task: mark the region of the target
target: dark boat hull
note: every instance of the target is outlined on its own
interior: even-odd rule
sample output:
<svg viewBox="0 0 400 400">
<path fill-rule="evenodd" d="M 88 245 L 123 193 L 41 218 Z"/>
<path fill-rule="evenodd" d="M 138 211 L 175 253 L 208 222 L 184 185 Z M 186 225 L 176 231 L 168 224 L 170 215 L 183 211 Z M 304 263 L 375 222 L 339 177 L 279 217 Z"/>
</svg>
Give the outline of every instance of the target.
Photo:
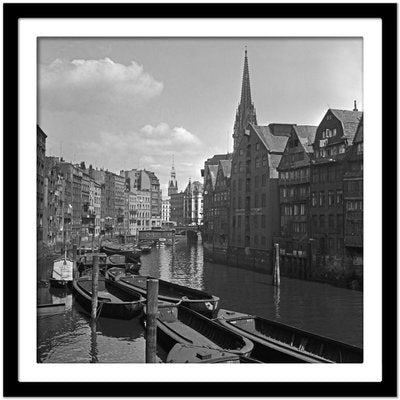
<svg viewBox="0 0 400 400">
<path fill-rule="evenodd" d="M 139 296 L 137 301 L 111 302 L 103 301 L 99 296 L 98 305 L 98 316 L 102 317 L 120 319 L 131 319 L 142 314 L 144 303 L 144 299 Z M 81 306 L 86 312 L 91 313 L 92 305 L 92 301 L 90 293 L 79 285 L 79 281 L 74 281 L 73 288 L 74 295 Z M 107 289 L 115 296 L 119 296 L 124 297 L 124 293 L 119 293 L 114 289 L 109 288 L 107 284 Z M 80 278 L 90 281 L 90 279 Z M 106 286 L 107 283 L 103 282 Z"/>
<path fill-rule="evenodd" d="M 127 262 L 134 262 L 140 259 L 141 253 L 142 252 L 138 249 L 133 250 L 127 249 L 128 250 L 114 248 L 105 246 L 103 246 L 100 250 L 109 256 L 116 254 L 125 256 Z"/>
<path fill-rule="evenodd" d="M 253 344 L 247 339 L 227 329 L 204 316 L 189 309 L 181 305 L 166 305 L 159 309 L 159 316 L 157 319 L 157 340 L 163 349 L 169 353 L 176 344 L 196 346 L 207 348 L 212 348 L 224 351 L 241 356 L 249 357 L 253 348 Z"/>
<path fill-rule="evenodd" d="M 225 310 L 220 310 L 217 321 L 223 326 L 251 340 L 254 344 L 254 348 L 251 357 L 263 362 L 274 363 L 363 363 L 363 358 L 362 349 L 342 343 L 292 327 L 273 321 L 262 318 L 244 314 L 232 312 Z"/>
<path fill-rule="evenodd" d="M 61 289 L 71 288 L 72 286 L 72 280 L 60 280 L 52 278 L 50 278 L 49 281 L 51 287 Z"/>
<path fill-rule="evenodd" d="M 219 298 L 217 297 L 195 289 L 185 287 L 162 280 L 159 280 L 159 301 L 171 303 L 176 303 L 181 302 L 184 306 L 209 318 L 214 318 L 217 314 Z M 146 281 L 148 277 L 144 276 L 126 277 L 130 279 L 134 282 L 138 282 L 138 284 L 132 284 L 128 282 L 128 279 L 113 279 L 111 271 L 107 271 L 106 278 L 108 281 L 121 289 L 131 293 L 140 293 L 143 297 L 147 297 Z"/>
</svg>

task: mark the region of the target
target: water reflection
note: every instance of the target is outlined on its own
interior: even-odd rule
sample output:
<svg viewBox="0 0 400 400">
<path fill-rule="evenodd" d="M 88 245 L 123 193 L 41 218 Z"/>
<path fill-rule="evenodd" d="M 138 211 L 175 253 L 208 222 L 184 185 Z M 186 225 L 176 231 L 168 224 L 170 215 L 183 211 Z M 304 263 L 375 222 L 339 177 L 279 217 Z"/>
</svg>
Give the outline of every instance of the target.
<svg viewBox="0 0 400 400">
<path fill-rule="evenodd" d="M 274 286 L 274 297 L 275 313 L 275 317 L 276 319 L 280 319 L 280 286 Z"/>
<path fill-rule="evenodd" d="M 97 363 L 98 361 L 98 356 L 97 339 L 96 322 L 93 318 L 90 324 L 91 326 L 90 345 L 90 349 L 91 363 Z"/>
</svg>

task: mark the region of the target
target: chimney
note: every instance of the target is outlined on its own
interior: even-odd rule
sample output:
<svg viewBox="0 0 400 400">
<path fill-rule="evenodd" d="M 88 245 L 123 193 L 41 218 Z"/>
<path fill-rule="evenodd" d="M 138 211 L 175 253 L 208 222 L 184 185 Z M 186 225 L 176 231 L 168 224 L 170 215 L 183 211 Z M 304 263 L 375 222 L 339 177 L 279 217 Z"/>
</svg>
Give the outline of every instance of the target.
<svg viewBox="0 0 400 400">
<path fill-rule="evenodd" d="M 353 111 L 358 111 L 357 107 L 356 100 L 354 100 L 354 107 Z"/>
</svg>

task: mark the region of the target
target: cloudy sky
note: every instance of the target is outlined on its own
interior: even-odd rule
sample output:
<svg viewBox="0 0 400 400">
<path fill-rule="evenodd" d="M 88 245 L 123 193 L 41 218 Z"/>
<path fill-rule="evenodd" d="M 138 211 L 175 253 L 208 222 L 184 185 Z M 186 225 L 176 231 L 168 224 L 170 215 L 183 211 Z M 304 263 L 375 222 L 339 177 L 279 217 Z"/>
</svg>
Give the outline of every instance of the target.
<svg viewBox="0 0 400 400">
<path fill-rule="evenodd" d="M 83 161 L 96 167 L 103 167 L 117 173 L 122 169 L 145 168 L 154 171 L 159 178 L 165 197 L 173 154 L 179 187 L 184 190 L 189 178 L 201 181 L 200 172 L 206 158 L 232 149 L 232 137 L 235 112 L 240 96 L 244 49 L 247 44 L 252 95 L 259 125 L 277 122 L 318 125 L 327 108 L 352 109 L 354 99 L 362 111 L 362 39 L 346 39 L 149 39 L 124 38 L 110 39 L 58 39 L 44 38 L 39 40 L 38 97 L 39 102 L 38 123 L 47 135 L 47 155 L 62 155 L 67 161 L 78 162 Z"/>
</svg>

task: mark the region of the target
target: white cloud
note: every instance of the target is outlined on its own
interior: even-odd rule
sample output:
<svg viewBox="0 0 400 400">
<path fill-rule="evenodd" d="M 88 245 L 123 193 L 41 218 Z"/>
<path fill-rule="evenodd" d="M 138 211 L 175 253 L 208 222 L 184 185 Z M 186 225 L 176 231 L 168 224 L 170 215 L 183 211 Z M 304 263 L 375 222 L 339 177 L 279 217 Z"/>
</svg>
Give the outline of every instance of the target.
<svg viewBox="0 0 400 400">
<path fill-rule="evenodd" d="M 141 131 L 145 140 L 152 141 L 154 140 L 158 142 L 163 141 L 165 145 L 174 145 L 178 144 L 183 145 L 187 144 L 190 145 L 200 145 L 200 140 L 193 134 L 184 128 L 182 127 L 178 127 L 170 128 L 168 124 L 164 123 L 161 123 L 156 126 L 147 125 L 142 128 Z"/>
<path fill-rule="evenodd" d="M 179 187 L 186 186 L 189 176 L 192 180 L 200 179 L 200 170 L 208 153 L 197 136 L 182 127 L 172 127 L 163 122 L 155 126 L 147 125 L 138 130 L 122 132 L 100 131 L 94 141 L 82 138 L 74 143 L 74 147 L 79 150 L 79 158 L 99 167 L 105 167 L 117 173 L 122 169 L 145 168 L 154 171 L 159 178 L 161 184 L 166 185 L 169 179 L 172 162 L 172 155 L 174 155 L 178 181 L 181 182 Z M 166 191 L 162 190 L 165 196 Z"/>
<path fill-rule="evenodd" d="M 121 110 L 125 111 L 130 108 L 141 105 L 160 94 L 163 89 L 163 83 L 156 80 L 144 70 L 142 66 L 133 61 L 127 66 L 115 62 L 108 58 L 97 60 L 82 60 L 63 61 L 58 59 L 47 65 L 39 65 L 39 93 L 40 107 L 55 111 L 74 111 L 78 113 L 94 113 L 98 114 L 111 113 Z"/>
</svg>

